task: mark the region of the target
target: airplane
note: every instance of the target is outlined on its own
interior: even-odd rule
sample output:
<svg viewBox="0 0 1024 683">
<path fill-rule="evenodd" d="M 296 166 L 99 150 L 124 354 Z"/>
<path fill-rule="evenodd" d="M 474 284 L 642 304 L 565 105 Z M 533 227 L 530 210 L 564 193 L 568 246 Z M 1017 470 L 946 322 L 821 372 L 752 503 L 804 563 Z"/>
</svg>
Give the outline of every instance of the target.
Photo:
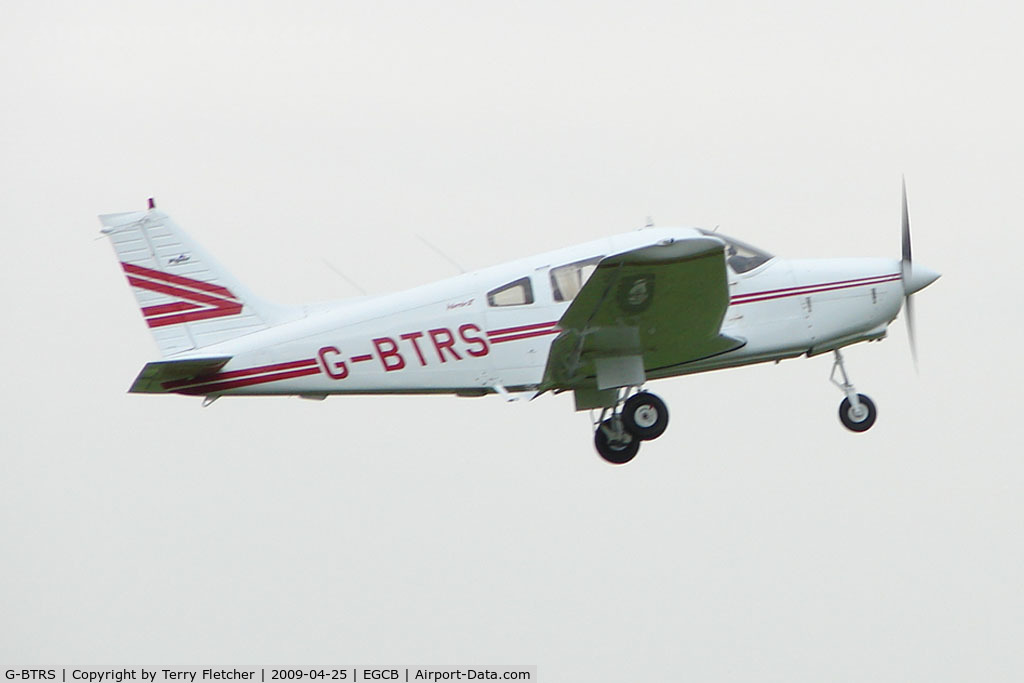
<svg viewBox="0 0 1024 683">
<path fill-rule="evenodd" d="M 850 382 L 841 349 L 855 343 L 880 340 L 904 307 L 915 361 L 912 295 L 935 281 L 940 274 L 913 262 L 905 181 L 902 190 L 902 259 L 870 258 L 784 259 L 721 233 L 695 228 L 646 228 L 513 261 L 399 292 L 317 305 L 282 306 L 257 297 L 223 268 L 150 199 L 147 210 L 101 215 L 102 232 L 109 238 L 163 359 L 145 364 L 129 392 L 202 396 L 204 406 L 226 395 L 290 395 L 319 400 L 335 394 L 451 394 L 468 397 L 498 394 L 509 400 L 572 391 L 577 411 L 591 411 L 596 451 L 609 463 L 620 465 L 633 460 L 642 442 L 659 438 L 667 429 L 669 414 L 664 401 L 644 388 L 650 380 L 831 352 L 835 356 L 830 379 L 843 394 L 838 418 L 853 433 L 871 429 L 878 414 L 874 403 Z"/>
</svg>

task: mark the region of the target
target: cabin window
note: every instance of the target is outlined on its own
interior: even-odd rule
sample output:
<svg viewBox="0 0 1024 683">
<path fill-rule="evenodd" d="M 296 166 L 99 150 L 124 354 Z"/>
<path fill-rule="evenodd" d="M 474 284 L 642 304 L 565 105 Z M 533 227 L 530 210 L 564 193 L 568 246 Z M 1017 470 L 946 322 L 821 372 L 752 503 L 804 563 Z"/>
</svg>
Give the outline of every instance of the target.
<svg viewBox="0 0 1024 683">
<path fill-rule="evenodd" d="M 555 302 L 565 302 L 573 300 L 596 269 L 602 257 L 600 256 L 552 268 L 550 274 L 553 295 Z"/>
<path fill-rule="evenodd" d="M 524 277 L 488 292 L 487 297 L 489 305 L 497 307 L 533 304 L 534 298 L 530 277 Z"/>
</svg>

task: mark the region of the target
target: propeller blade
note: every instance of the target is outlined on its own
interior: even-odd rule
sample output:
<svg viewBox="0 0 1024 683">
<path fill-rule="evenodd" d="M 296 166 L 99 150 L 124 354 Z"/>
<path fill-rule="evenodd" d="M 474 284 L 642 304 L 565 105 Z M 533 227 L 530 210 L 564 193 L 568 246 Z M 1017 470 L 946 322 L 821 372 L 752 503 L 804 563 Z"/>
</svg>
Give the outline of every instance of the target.
<svg viewBox="0 0 1024 683">
<path fill-rule="evenodd" d="M 912 299 L 912 293 L 926 285 L 919 286 L 914 280 L 909 215 L 905 176 L 901 176 L 902 200 L 902 246 L 901 277 L 904 290 L 904 308 L 909 341 L 915 372 L 919 372 L 915 326 Z"/>
<path fill-rule="evenodd" d="M 907 271 L 912 261 L 912 257 L 910 227 L 905 176 L 902 179 L 902 259 L 905 265 Z"/>
<path fill-rule="evenodd" d="M 915 371 L 919 373 L 917 348 L 916 343 L 915 321 L 912 302 L 913 298 L 912 294 L 905 297 L 904 307 L 906 316 L 906 323 L 909 343 L 914 365 Z"/>
</svg>

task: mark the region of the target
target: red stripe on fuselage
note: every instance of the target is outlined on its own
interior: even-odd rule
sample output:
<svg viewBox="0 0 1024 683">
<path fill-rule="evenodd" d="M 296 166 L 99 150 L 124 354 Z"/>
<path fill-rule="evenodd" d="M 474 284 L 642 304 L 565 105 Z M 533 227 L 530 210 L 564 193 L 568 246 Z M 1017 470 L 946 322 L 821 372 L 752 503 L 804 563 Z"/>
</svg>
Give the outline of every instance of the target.
<svg viewBox="0 0 1024 683">
<path fill-rule="evenodd" d="M 200 395 L 225 391 L 232 389 L 295 378 L 319 374 L 322 370 L 317 366 L 301 369 L 256 377 L 214 383 L 182 389 L 178 393 L 194 395 Z"/>
<path fill-rule="evenodd" d="M 210 375 L 202 378 L 193 378 L 162 383 L 164 389 L 172 389 L 184 387 L 197 388 L 202 388 L 211 383 L 220 383 L 225 380 L 256 375 L 265 375 L 269 373 L 275 373 L 300 368 L 313 369 L 320 372 L 315 358 L 248 368 Z"/>
<path fill-rule="evenodd" d="M 550 327 L 556 325 L 558 321 L 552 321 L 552 322 L 532 324 L 487 331 L 488 337 L 501 336 L 507 334 L 522 332 Z"/>
<path fill-rule="evenodd" d="M 897 274 L 888 275 L 825 283 L 758 292 L 739 295 L 731 298 L 730 304 L 735 305 L 817 293 L 836 290 L 881 284 L 900 280 L 901 275 Z"/>
<path fill-rule="evenodd" d="M 899 274 L 887 274 L 885 275 L 873 276 L 846 280 L 834 281 L 776 289 L 737 295 L 737 298 L 794 292 L 810 288 L 838 285 L 853 285 L 870 284 L 874 281 L 883 280 L 887 280 L 893 278 L 900 278 Z"/>
<path fill-rule="evenodd" d="M 561 333 L 561 329 L 555 328 L 553 329 L 545 329 L 533 332 L 504 336 L 499 338 L 489 337 L 490 342 L 494 344 L 523 339 Z"/>
</svg>

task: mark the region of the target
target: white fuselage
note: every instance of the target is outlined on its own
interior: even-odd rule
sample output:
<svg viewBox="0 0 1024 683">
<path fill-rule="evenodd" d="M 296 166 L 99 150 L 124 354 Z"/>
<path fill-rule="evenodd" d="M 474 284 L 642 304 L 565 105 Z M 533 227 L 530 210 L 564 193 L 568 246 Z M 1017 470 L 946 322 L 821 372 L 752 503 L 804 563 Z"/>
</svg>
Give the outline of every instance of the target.
<svg viewBox="0 0 1024 683">
<path fill-rule="evenodd" d="M 232 356 L 216 378 L 203 382 L 181 382 L 171 390 L 192 394 L 296 394 L 312 397 L 344 393 L 453 393 L 475 395 L 497 391 L 533 391 L 542 381 L 551 343 L 559 331 L 556 324 L 571 302 L 556 302 L 549 270 L 564 264 L 620 253 L 671 238 L 682 239 L 701 234 L 692 228 L 653 228 L 607 238 L 481 270 L 401 292 L 308 308 L 301 318 L 174 358 Z M 652 379 L 830 351 L 852 343 L 881 338 L 899 312 L 903 297 L 899 261 L 888 259 L 841 259 L 789 260 L 774 258 L 743 274 L 728 270 L 730 301 L 721 332 L 747 341 L 743 347 L 716 357 L 661 370 L 647 376 Z M 490 306 L 487 292 L 523 278 L 529 278 L 534 302 L 520 305 Z"/>
</svg>

